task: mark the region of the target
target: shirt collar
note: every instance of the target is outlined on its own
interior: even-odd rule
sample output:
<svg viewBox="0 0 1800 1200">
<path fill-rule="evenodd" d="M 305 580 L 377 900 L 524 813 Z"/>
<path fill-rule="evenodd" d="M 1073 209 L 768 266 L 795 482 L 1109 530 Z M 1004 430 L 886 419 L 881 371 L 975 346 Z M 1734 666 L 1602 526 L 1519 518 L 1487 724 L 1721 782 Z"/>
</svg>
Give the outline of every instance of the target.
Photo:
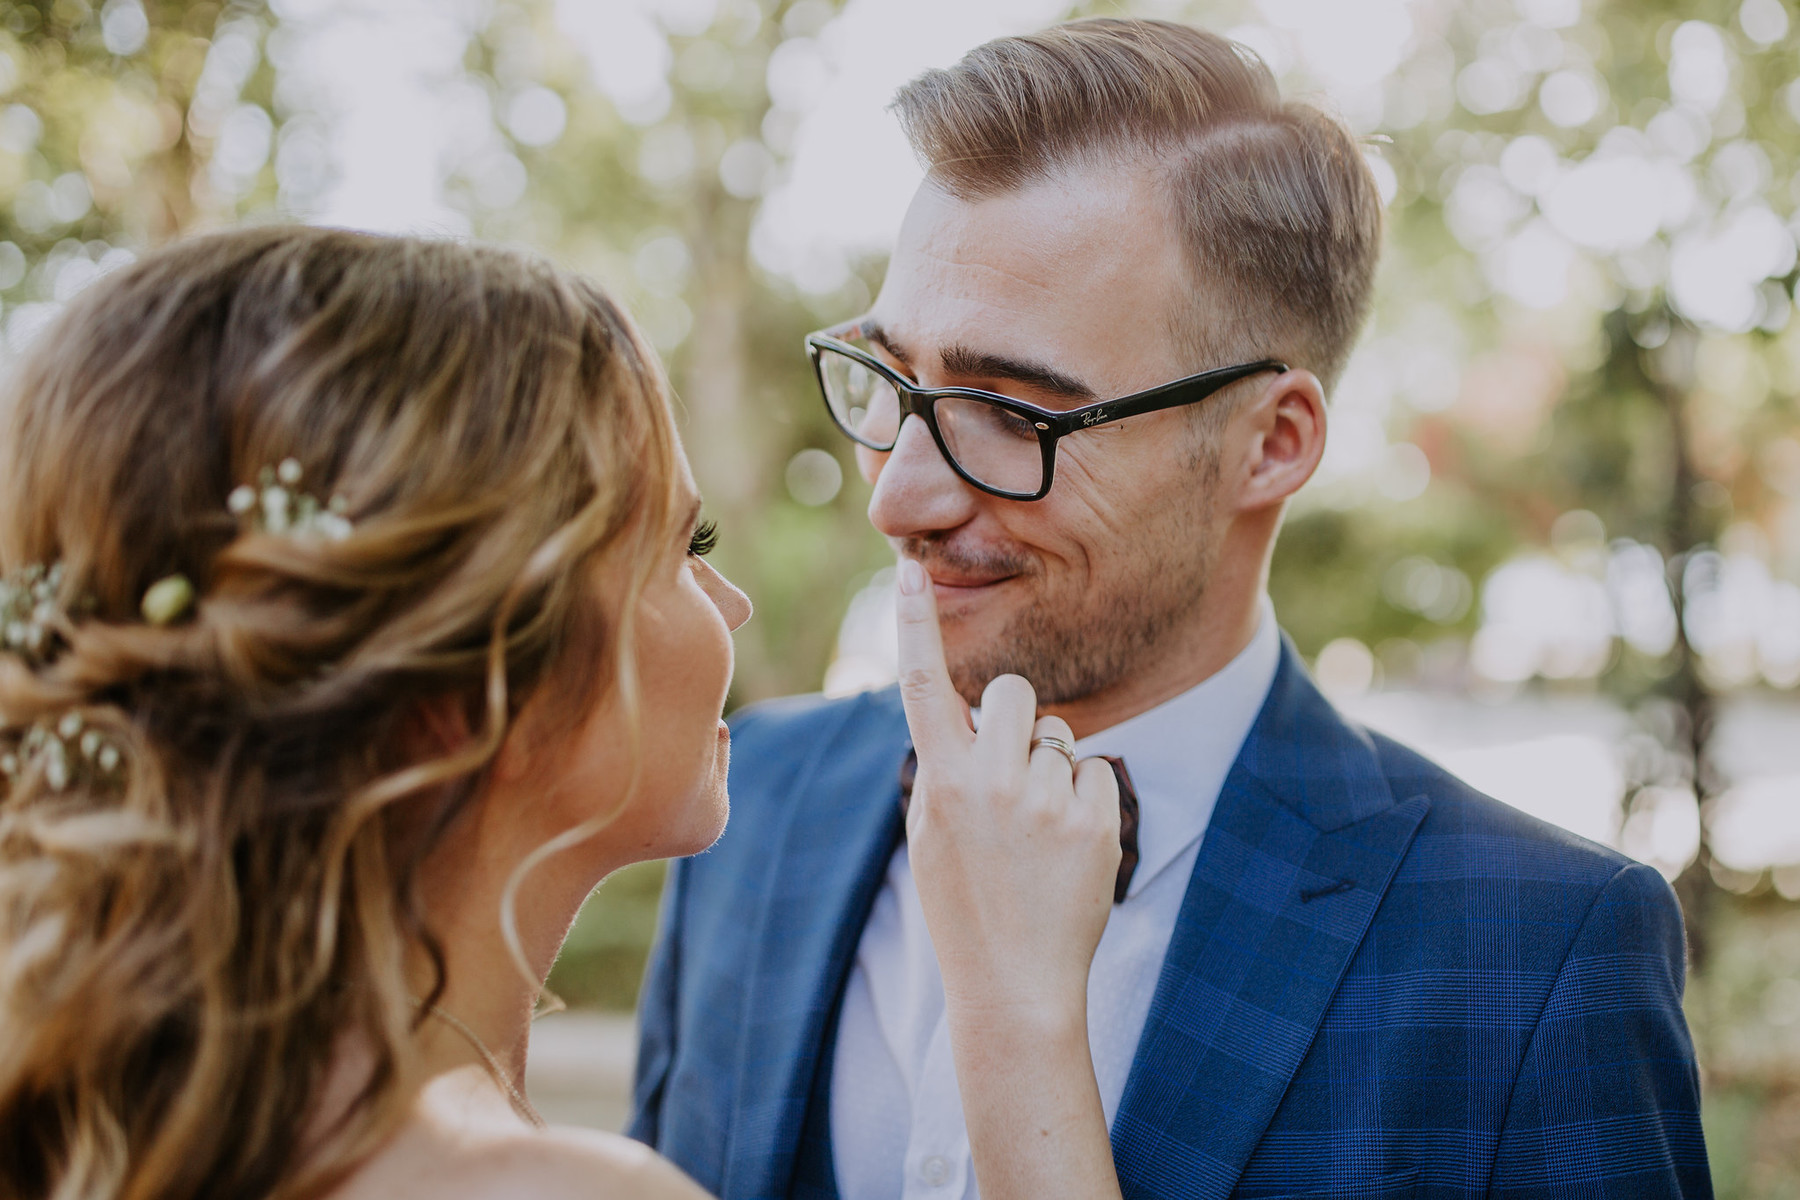
<svg viewBox="0 0 1800 1200">
<path fill-rule="evenodd" d="M 1077 757 L 1106 755 L 1123 757 L 1139 797 L 1139 863 L 1126 899 L 1137 894 L 1203 835 L 1225 780 L 1267 696 L 1280 662 L 1280 637 L 1272 606 L 1265 594 L 1260 604 L 1257 630 L 1245 648 L 1225 666 L 1204 681 L 1157 706 L 1076 742 Z"/>
</svg>

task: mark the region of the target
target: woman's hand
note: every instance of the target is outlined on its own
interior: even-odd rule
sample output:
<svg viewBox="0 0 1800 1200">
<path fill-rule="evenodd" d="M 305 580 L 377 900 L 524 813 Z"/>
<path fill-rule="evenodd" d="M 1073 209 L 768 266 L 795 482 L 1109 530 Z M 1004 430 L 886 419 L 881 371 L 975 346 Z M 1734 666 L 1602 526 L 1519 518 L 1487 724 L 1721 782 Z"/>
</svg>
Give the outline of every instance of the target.
<svg viewBox="0 0 1800 1200">
<path fill-rule="evenodd" d="M 900 684 L 919 765 L 907 817 L 909 854 L 948 995 L 973 1010 L 1004 1009 L 1021 1018 L 1064 1019 L 1084 1012 L 1088 971 L 1110 911 L 1120 851 L 1117 782 L 1105 761 L 1090 760 L 1073 769 L 1067 756 L 1048 745 L 1029 751 L 1033 738 L 1054 737 L 1072 745 L 1074 739 L 1066 722 L 1056 717 L 1035 718 L 1036 698 L 1031 684 L 1019 675 L 999 675 L 983 692 L 979 734 L 972 729 L 967 708 L 950 683 L 942 648 L 934 596 L 917 562 L 901 563 L 902 589 L 898 599 Z M 917 573 L 915 591 L 904 587 L 908 572 Z"/>
<path fill-rule="evenodd" d="M 1067 1196 L 1093 1200 L 1119 1193 L 1087 1038 L 1086 999 L 1089 969 L 1109 914 L 1120 855 L 1117 783 L 1107 763 L 1091 759 L 1072 769 L 1068 756 L 1049 745 L 1030 751 L 1033 738 L 1075 739 L 1061 718 L 1035 719 L 1036 695 L 1027 680 L 1011 674 L 997 678 L 984 691 L 979 734 L 948 676 L 932 590 L 919 563 L 901 560 L 898 599 L 900 684 L 919 765 L 907 817 L 909 859 L 943 977 L 947 1017 L 977 1177 L 986 1200 Z"/>
</svg>

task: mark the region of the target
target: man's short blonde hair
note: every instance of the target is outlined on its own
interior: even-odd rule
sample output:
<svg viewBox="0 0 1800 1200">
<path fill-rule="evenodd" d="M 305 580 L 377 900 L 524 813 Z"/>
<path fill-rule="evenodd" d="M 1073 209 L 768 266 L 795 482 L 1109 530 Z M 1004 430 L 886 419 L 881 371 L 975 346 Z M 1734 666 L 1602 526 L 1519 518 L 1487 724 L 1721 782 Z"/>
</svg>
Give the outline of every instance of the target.
<svg viewBox="0 0 1800 1200">
<path fill-rule="evenodd" d="M 1164 178 L 1197 283 L 1194 310 L 1170 318 L 1196 355 L 1275 356 L 1315 372 L 1329 389 L 1341 371 L 1367 313 L 1381 230 L 1381 204 L 1371 171 L 1350 131 L 1310 103 L 1283 101 L 1271 72 L 1250 49 L 1204 30 L 1166 21 L 1099 18 L 1062 24 L 1039 33 L 988 41 L 948 69 L 933 69 L 902 88 L 894 103 L 904 130 L 935 183 L 968 201 L 1015 190 L 1065 169 L 1151 162 Z"/>
</svg>

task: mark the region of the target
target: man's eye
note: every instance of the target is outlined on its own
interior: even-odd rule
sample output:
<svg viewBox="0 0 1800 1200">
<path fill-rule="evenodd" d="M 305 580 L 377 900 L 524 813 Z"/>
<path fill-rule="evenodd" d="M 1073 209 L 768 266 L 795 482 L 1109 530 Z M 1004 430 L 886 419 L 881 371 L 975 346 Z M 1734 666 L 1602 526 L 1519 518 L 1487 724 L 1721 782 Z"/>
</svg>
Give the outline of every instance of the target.
<svg viewBox="0 0 1800 1200">
<path fill-rule="evenodd" d="M 691 537 L 688 549 L 690 555 L 704 557 L 716 548 L 719 539 L 716 521 L 709 520 L 698 526 Z"/>
</svg>

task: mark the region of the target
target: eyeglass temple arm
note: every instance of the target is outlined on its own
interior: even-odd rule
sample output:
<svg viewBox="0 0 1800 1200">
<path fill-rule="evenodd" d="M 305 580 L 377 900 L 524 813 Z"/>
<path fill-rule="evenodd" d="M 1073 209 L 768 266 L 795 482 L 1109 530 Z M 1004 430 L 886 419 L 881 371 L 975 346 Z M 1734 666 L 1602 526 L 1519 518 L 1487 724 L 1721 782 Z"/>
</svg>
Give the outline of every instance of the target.
<svg viewBox="0 0 1800 1200">
<path fill-rule="evenodd" d="M 1256 362 L 1220 368 L 1178 380 L 1116 400 L 1099 402 L 1059 414 L 1063 432 L 1091 427 L 1095 425 L 1199 402 L 1237 381 L 1267 371 L 1286 372 L 1289 366 L 1277 360 L 1267 359 Z"/>
<path fill-rule="evenodd" d="M 806 335 L 804 343 L 808 356 L 816 362 L 821 351 L 829 350 L 875 368 L 884 375 L 892 377 L 896 374 L 876 357 L 861 349 L 845 342 L 833 334 L 816 332 Z"/>
</svg>

